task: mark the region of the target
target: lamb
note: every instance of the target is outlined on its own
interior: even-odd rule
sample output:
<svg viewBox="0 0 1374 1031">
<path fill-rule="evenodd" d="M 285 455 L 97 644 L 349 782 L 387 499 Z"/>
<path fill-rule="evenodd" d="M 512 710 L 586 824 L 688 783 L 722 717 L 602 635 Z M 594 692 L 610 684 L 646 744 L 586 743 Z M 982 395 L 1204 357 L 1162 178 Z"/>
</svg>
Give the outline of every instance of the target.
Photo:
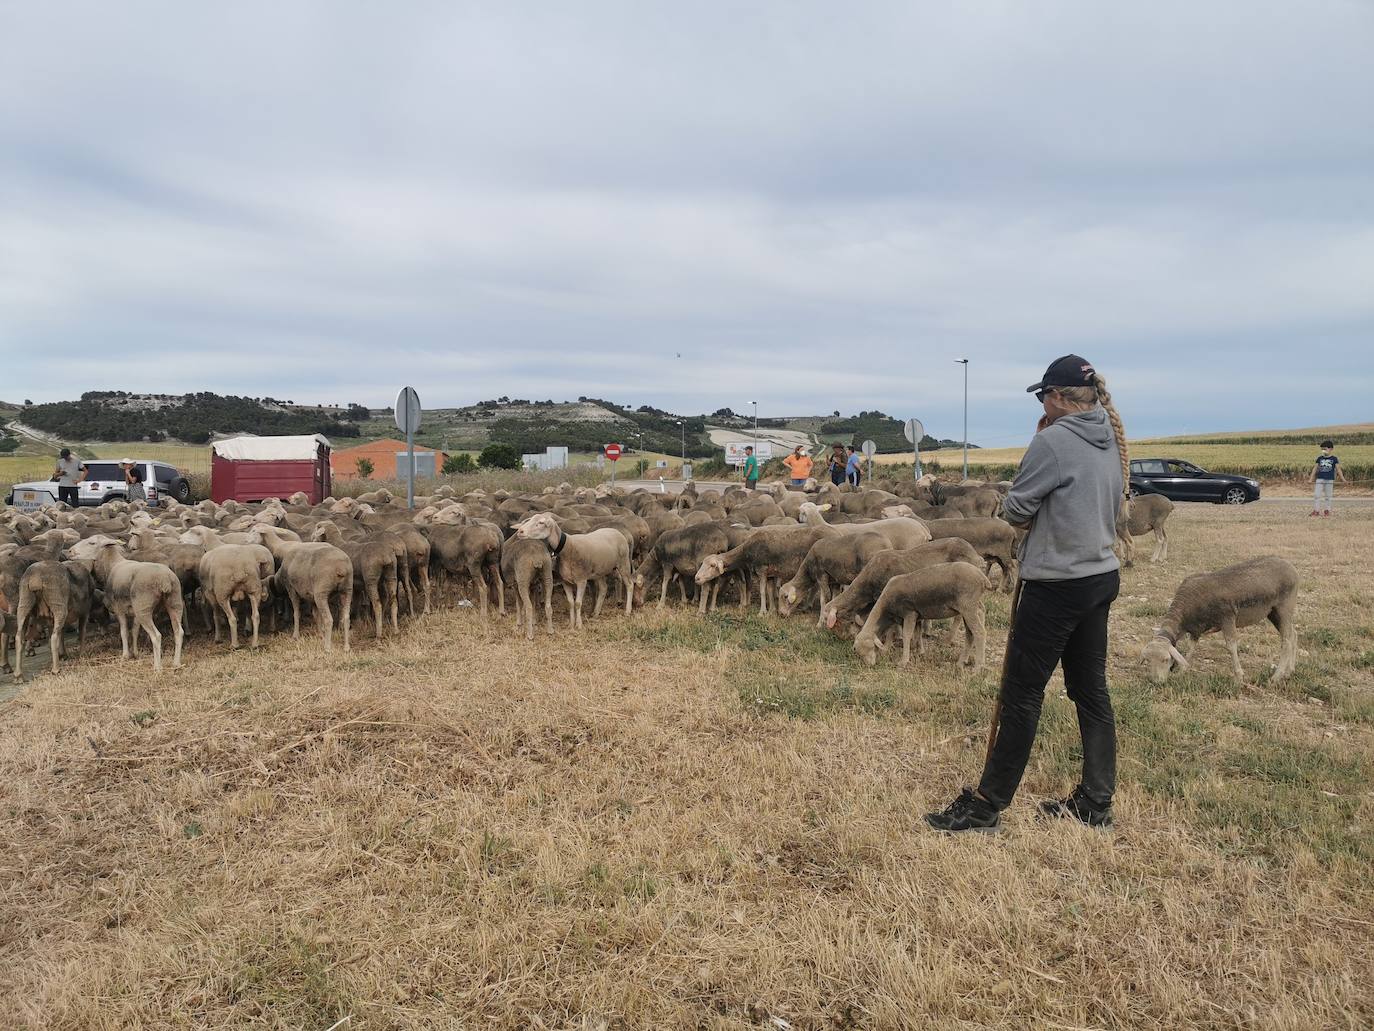
<svg viewBox="0 0 1374 1031">
<path fill-rule="evenodd" d="M 345 540 L 337 524 L 325 520 L 315 527 L 311 540 L 327 542 L 345 553 L 351 560 L 354 572 L 354 589 L 361 587 L 371 605 L 378 641 L 383 637 L 383 598 L 389 598 L 391 622 L 394 634 L 399 633 L 398 614 L 397 548 L 401 545 L 397 538 L 354 540 Z"/>
<path fill-rule="evenodd" d="M 275 562 L 269 550 L 261 545 L 227 545 L 204 552 L 197 569 L 203 601 L 212 611 L 216 644 L 220 641 L 220 616 L 221 610 L 228 621 L 231 651 L 237 649 L 238 618 L 233 607 L 233 602 L 247 600 L 249 604 L 252 630 L 251 649 L 259 647 L 260 606 L 265 596 L 264 582 L 274 574 Z"/>
<path fill-rule="evenodd" d="M 153 620 L 158 609 L 165 611 L 171 621 L 174 640 L 173 669 L 181 666 L 184 608 L 181 583 L 171 569 L 160 563 L 129 560 L 121 543 L 111 537 L 99 535 L 79 542 L 68 551 L 71 559 L 91 563 L 91 570 L 103 589 L 106 607 L 114 614 L 119 624 L 122 648 L 121 659 L 130 658 L 130 626 L 133 631 L 133 656 L 137 657 L 139 627 L 143 629 L 152 643 L 155 672 L 162 672 L 162 637 Z"/>
<path fill-rule="evenodd" d="M 1220 630 L 1230 652 L 1237 681 L 1244 683 L 1244 671 L 1238 656 L 1237 630 L 1267 620 L 1278 630 L 1281 640 L 1280 655 L 1270 683 L 1277 683 L 1294 671 L 1297 654 L 1297 638 L 1294 616 L 1297 602 L 1298 574 L 1294 566 L 1282 558 L 1268 556 L 1251 559 L 1213 572 L 1191 575 L 1182 581 L 1159 628 L 1142 653 L 1141 662 L 1149 668 L 1149 676 L 1157 685 L 1166 682 L 1174 664 L 1186 671 L 1192 650 L 1203 635 Z M 1177 644 L 1186 637 L 1193 639 L 1186 652 L 1180 654 Z"/>
<path fill-rule="evenodd" d="M 79 562 L 42 561 L 31 565 L 21 577 L 16 618 L 16 655 L 14 675 L 15 682 L 22 681 L 22 661 L 25 645 L 24 634 L 26 620 L 32 615 L 49 621 L 51 630 L 49 641 L 52 673 L 59 671 L 59 657 L 62 653 L 64 629 L 74 625 L 78 631 L 77 656 L 84 645 L 95 589 L 90 571 Z"/>
<path fill-rule="evenodd" d="M 634 573 L 633 580 L 637 604 L 642 605 L 648 579 L 656 572 L 662 575 L 662 585 L 658 607 L 663 609 L 671 581 L 677 577 L 686 602 L 686 581 L 694 576 L 705 556 L 729 550 L 729 536 L 722 527 L 712 522 L 705 522 L 667 531 L 660 535 L 649 554 Z M 717 581 L 711 587 L 700 591 L 698 610 L 701 614 L 714 605 L 721 584 Z"/>
<path fill-rule="evenodd" d="M 504 586 L 501 579 L 500 562 L 504 535 L 494 523 L 472 522 L 463 526 L 435 525 L 428 528 L 428 537 L 431 547 L 430 560 L 437 572 L 443 572 L 445 582 L 450 575 L 465 572 L 473 581 L 478 597 L 481 615 L 485 619 L 488 613 L 488 591 L 496 591 L 499 614 L 505 615 Z"/>
<path fill-rule="evenodd" d="M 823 625 L 823 611 L 830 597 L 831 582 L 846 587 L 876 554 L 890 549 L 889 541 L 874 532 L 818 540 L 809 550 L 795 576 L 779 589 L 779 613 L 786 617 L 815 587 L 818 597 L 817 627 Z"/>
<path fill-rule="evenodd" d="M 822 616 L 827 627 L 833 628 L 852 619 L 861 619 L 876 601 L 889 580 L 895 576 L 913 572 L 936 564 L 963 562 L 981 570 L 985 562 L 971 544 L 961 538 L 946 538 L 911 549 L 882 551 L 874 556 L 840 595 L 822 607 Z"/>
<path fill-rule="evenodd" d="M 696 584 L 704 585 L 733 570 L 739 569 L 757 576 L 761 600 L 760 615 L 766 615 L 768 610 L 768 585 L 770 578 L 776 582 L 795 575 L 810 548 L 820 539 L 838 535 L 835 528 L 823 526 L 769 528 L 753 531 L 742 543 L 726 552 L 706 556 L 695 576 Z"/>
<path fill-rule="evenodd" d="M 331 652 L 334 620 L 330 603 L 336 594 L 340 602 L 339 620 L 343 633 L 343 650 L 351 651 L 350 627 L 353 586 L 353 567 L 349 556 L 331 544 L 295 542 L 285 538 L 281 530 L 268 527 L 261 527 L 251 533 L 249 543 L 266 545 L 279 566 L 273 578 L 274 589 L 289 598 L 293 615 L 293 639 L 299 639 L 301 597 L 309 598 L 315 606 L 316 622 L 324 642 L 324 652 Z"/>
<path fill-rule="evenodd" d="M 1010 524 L 999 518 L 967 518 L 932 521 L 926 524 L 933 540 L 958 537 L 968 541 L 982 555 L 985 562 L 985 572 L 990 572 L 994 562 L 999 566 L 1002 576 L 1002 589 L 1007 593 L 1011 592 L 1018 565 L 1016 557 L 1017 534 Z"/>
<path fill-rule="evenodd" d="M 1166 496 L 1155 494 L 1142 494 L 1132 499 L 1128 507 L 1123 505 L 1116 524 L 1117 543 L 1123 564 L 1127 567 L 1132 566 L 1135 548 L 1133 538 L 1153 531 L 1157 541 L 1150 562 L 1167 561 L 1168 549 L 1168 539 L 1164 524 L 1174 509 L 1173 503 Z"/>
<path fill-rule="evenodd" d="M 625 591 L 626 616 L 632 614 L 633 592 L 630 563 L 630 541 L 622 530 L 615 528 L 603 528 L 584 534 L 566 534 L 551 513 L 538 513 L 518 525 L 517 537 L 544 541 L 556 558 L 556 572 L 563 584 L 570 611 L 570 621 L 576 630 L 583 626 L 582 608 L 587 582 L 597 580 L 598 595 L 593 617 L 599 615 L 606 596 L 606 577 L 617 576 Z"/>
<path fill-rule="evenodd" d="M 538 576 L 542 584 L 546 625 L 549 632 L 553 631 L 552 600 L 554 560 L 545 542 L 528 539 L 510 538 L 503 543 L 501 555 L 501 573 L 504 584 L 515 586 L 516 594 L 516 626 L 518 631 L 523 616 L 527 622 L 527 639 L 534 640 L 535 615 L 531 599 L 530 586 Z"/>
<path fill-rule="evenodd" d="M 901 664 L 906 666 L 910 660 L 910 642 L 919 622 L 956 616 L 962 621 L 965 633 L 959 664 L 971 664 L 973 673 L 980 671 L 984 664 L 986 645 L 983 595 L 992 585 L 985 573 L 962 562 L 938 565 L 892 578 L 884 588 L 855 641 L 856 652 L 868 666 L 875 665 L 878 649 L 886 647 L 879 638 L 889 625 L 901 621 L 903 652 Z"/>
</svg>

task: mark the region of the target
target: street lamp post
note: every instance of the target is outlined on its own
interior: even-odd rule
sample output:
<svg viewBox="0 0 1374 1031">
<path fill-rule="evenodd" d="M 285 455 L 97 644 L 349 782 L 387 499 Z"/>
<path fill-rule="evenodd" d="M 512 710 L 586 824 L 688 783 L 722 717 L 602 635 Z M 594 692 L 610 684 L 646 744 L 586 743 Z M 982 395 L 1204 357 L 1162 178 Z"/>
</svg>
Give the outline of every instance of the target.
<svg viewBox="0 0 1374 1031">
<path fill-rule="evenodd" d="M 954 361 L 964 366 L 964 398 L 963 421 L 963 480 L 967 482 L 968 476 L 968 428 L 967 424 L 968 406 L 968 371 L 969 359 L 965 358 Z"/>
<path fill-rule="evenodd" d="M 754 458 L 757 462 L 759 456 L 758 439 L 758 401 L 753 401 L 752 403 L 754 410 L 753 447 Z M 743 476 L 743 465 L 741 465 L 742 474 Z"/>
<path fill-rule="evenodd" d="M 680 420 L 675 420 L 681 428 L 682 439 L 681 448 L 681 459 L 684 465 L 685 463 L 685 421 L 678 419 Z"/>
</svg>

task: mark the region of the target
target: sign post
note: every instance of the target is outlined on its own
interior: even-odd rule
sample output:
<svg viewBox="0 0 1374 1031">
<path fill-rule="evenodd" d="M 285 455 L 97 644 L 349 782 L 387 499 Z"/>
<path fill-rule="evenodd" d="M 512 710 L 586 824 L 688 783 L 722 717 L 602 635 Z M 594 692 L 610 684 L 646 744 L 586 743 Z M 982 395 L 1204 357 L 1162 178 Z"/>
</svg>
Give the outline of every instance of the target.
<svg viewBox="0 0 1374 1031">
<path fill-rule="evenodd" d="M 924 435 L 924 428 L 920 420 L 911 417 L 904 425 L 904 434 L 907 440 L 913 444 L 914 468 L 914 478 L 920 480 L 922 473 L 919 452 L 919 443 Z"/>
<path fill-rule="evenodd" d="M 872 479 L 873 457 L 876 451 L 876 443 L 871 439 L 866 439 L 861 446 L 861 451 L 867 461 L 867 478 L 871 484 Z"/>
<path fill-rule="evenodd" d="M 614 484 L 615 478 L 616 464 L 622 453 L 622 446 L 613 442 L 604 446 L 604 454 L 607 460 L 611 461 L 611 483 Z"/>
<path fill-rule="evenodd" d="M 405 386 L 398 394 L 394 409 L 395 421 L 398 429 L 406 433 L 407 449 L 407 506 L 409 510 L 414 510 L 414 476 L 415 472 L 414 445 L 414 433 L 419 429 L 421 418 L 421 407 L 418 394 L 413 387 Z"/>
</svg>

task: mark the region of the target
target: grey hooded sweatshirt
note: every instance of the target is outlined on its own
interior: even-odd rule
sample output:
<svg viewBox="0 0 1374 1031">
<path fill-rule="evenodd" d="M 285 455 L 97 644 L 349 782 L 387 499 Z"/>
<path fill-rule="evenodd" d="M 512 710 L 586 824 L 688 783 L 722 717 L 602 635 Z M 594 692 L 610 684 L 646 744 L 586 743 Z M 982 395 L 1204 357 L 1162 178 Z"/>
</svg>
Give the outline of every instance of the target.
<svg viewBox="0 0 1374 1031">
<path fill-rule="evenodd" d="M 1050 581 L 1077 579 L 1108 572 L 1120 566 L 1113 549 L 1116 519 L 1123 489 L 1119 452 L 1107 413 L 1100 405 L 1089 411 L 1062 417 L 1033 438 L 1002 507 L 1006 518 L 1017 525 L 1034 520 L 1021 548 L 1020 575 L 1025 580 Z"/>
</svg>

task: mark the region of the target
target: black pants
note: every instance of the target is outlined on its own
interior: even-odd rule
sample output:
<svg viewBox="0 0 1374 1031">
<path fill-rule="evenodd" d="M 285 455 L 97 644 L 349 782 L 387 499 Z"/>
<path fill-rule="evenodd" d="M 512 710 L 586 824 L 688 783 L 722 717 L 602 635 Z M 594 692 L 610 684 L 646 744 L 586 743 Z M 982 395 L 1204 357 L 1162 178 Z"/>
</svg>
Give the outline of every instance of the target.
<svg viewBox="0 0 1374 1031">
<path fill-rule="evenodd" d="M 1098 575 L 1069 581 L 1026 581 L 1016 615 L 1009 658 L 1000 691 L 1002 710 L 998 736 L 979 785 L 980 794 L 1000 808 L 1008 806 L 1023 776 L 1037 729 L 1046 685 L 1056 665 L 1062 663 L 1067 694 L 1077 708 L 1083 754 L 1082 786 L 1089 799 L 1103 806 L 1110 804 L 1116 783 L 1116 740 L 1114 715 L 1107 687 L 1106 672 L 1108 614 L 1119 589 L 1119 570 Z"/>
<path fill-rule="evenodd" d="M 78 507 L 79 489 L 77 486 L 58 486 L 59 501 L 67 504 L 74 508 Z"/>
</svg>

